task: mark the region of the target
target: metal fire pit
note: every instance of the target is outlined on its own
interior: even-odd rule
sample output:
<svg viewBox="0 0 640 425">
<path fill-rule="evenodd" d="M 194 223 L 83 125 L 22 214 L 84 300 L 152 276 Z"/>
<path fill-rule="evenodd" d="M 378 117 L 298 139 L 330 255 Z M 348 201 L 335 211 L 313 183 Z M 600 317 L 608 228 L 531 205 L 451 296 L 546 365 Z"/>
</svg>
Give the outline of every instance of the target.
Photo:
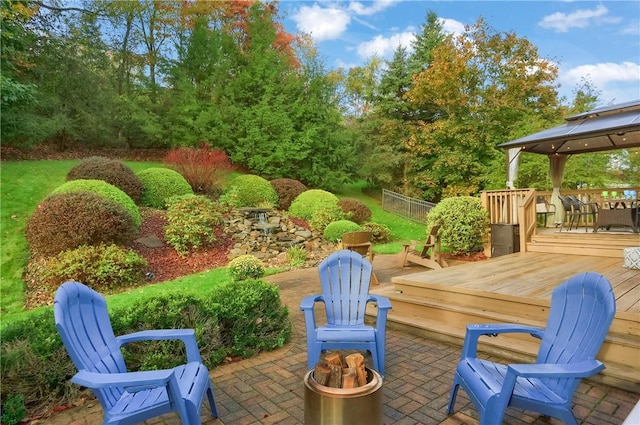
<svg viewBox="0 0 640 425">
<path fill-rule="evenodd" d="M 382 378 L 377 371 L 367 368 L 367 384 L 358 388 L 348 389 L 333 388 L 318 384 L 314 378 L 314 371 L 310 370 L 304 377 L 305 393 L 304 425 L 382 425 L 383 421 L 382 390 Z"/>
</svg>

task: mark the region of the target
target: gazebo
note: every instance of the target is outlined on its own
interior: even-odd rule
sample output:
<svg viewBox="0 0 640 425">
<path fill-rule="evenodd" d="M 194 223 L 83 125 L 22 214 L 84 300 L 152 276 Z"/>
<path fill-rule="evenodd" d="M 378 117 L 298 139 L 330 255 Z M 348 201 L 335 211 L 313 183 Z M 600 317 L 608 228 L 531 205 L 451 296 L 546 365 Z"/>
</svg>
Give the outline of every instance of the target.
<svg viewBox="0 0 640 425">
<path fill-rule="evenodd" d="M 556 211 L 564 211 L 559 196 L 565 163 L 570 155 L 592 152 L 640 147 L 640 100 L 628 102 L 596 108 L 590 111 L 566 118 L 564 124 L 524 137 L 499 145 L 507 151 L 508 164 L 507 186 L 512 189 L 517 173 L 519 155 L 522 151 L 546 155 L 549 159 L 553 189 L 551 202 L 556 205 Z"/>
</svg>

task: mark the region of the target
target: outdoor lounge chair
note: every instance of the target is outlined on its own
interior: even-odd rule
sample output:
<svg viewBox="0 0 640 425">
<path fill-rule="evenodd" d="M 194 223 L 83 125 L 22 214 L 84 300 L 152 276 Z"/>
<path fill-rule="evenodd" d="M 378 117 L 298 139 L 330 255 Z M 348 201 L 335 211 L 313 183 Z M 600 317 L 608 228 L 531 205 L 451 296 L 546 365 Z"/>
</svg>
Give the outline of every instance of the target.
<svg viewBox="0 0 640 425">
<path fill-rule="evenodd" d="M 544 197 L 538 196 L 536 199 L 536 211 L 537 217 L 541 222 L 543 227 L 546 227 L 548 224 L 548 217 L 552 215 L 554 219 L 554 223 L 561 223 L 557 220 L 556 213 L 556 207 L 554 204 L 550 204 Z"/>
<path fill-rule="evenodd" d="M 369 290 L 372 268 L 371 263 L 359 253 L 349 250 L 341 250 L 331 254 L 318 265 L 322 293 L 303 297 L 300 307 L 304 313 L 307 337 L 307 346 L 308 368 L 312 369 L 320 359 L 322 351 L 332 349 L 343 349 L 366 350 L 371 352 L 374 369 L 384 376 L 384 364 L 387 314 L 392 305 L 387 297 L 369 294 Z M 375 326 L 364 325 L 366 305 L 370 302 L 376 303 L 378 312 Z M 324 303 L 328 323 L 323 326 L 317 326 L 314 309 L 316 301 Z"/>
<path fill-rule="evenodd" d="M 358 252 L 363 256 L 368 257 L 369 261 L 372 262 L 374 255 L 372 248 L 371 237 L 372 239 L 372 232 L 366 231 L 355 231 L 353 232 L 347 232 L 342 235 L 342 245 L 343 249 L 347 249 Z"/>
<path fill-rule="evenodd" d="M 480 425 L 501 425 L 507 406 L 538 412 L 563 420 L 565 424 L 577 425 L 571 406 L 573 395 L 581 379 L 594 375 L 604 369 L 604 365 L 595 358 L 603 342 L 615 315 L 616 305 L 612 287 L 606 278 L 598 273 L 590 272 L 579 274 L 564 282 L 553 291 L 546 329 L 516 324 L 484 324 L 468 325 L 460 361 L 457 366 L 446 414 L 452 413 L 459 385 L 463 388 L 477 409 L 480 417 Z M 476 358 L 478 340 L 481 335 L 493 336 L 515 332 L 528 333 L 542 340 L 535 364 L 514 364 L 504 365 Z"/>
<path fill-rule="evenodd" d="M 409 243 L 403 244 L 403 249 L 399 255 L 400 266 L 404 267 L 411 263 L 418 264 L 433 269 L 438 269 L 449 266 L 440 255 L 440 239 L 438 235 L 440 225 L 433 225 L 425 241 L 424 245 L 420 246 L 419 241 L 413 240 Z"/>
<path fill-rule="evenodd" d="M 74 383 L 91 389 L 104 409 L 104 424 L 134 424 L 170 412 L 177 412 L 183 425 L 196 425 L 201 423 L 200 412 L 203 401 L 207 396 L 213 417 L 218 417 L 212 387 L 207 368 L 202 363 L 194 332 L 190 329 L 178 330 L 149 330 L 116 337 L 113 332 L 105 300 L 99 293 L 80 283 L 69 281 L 60 286 L 55 294 L 54 314 L 56 326 L 67 351 L 78 371 L 70 380 Z M 186 348 L 187 363 L 172 369 L 134 372 L 128 372 L 120 348 L 127 343 L 144 340 L 171 340 L 182 340 Z"/>
</svg>

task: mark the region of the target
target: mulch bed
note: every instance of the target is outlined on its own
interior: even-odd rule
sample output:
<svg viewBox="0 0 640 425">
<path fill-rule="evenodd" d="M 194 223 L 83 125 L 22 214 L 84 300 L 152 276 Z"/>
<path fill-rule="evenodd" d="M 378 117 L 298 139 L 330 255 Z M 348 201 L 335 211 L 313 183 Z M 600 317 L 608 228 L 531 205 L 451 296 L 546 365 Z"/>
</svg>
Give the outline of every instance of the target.
<svg viewBox="0 0 640 425">
<path fill-rule="evenodd" d="M 184 256 L 179 255 L 175 249 L 165 243 L 163 247 L 150 247 L 138 241 L 143 237 L 154 236 L 164 241 L 164 234 L 163 227 L 167 224 L 164 211 L 141 208 L 142 222 L 139 233 L 139 238 L 134 242 L 133 249 L 147 260 L 149 272 L 153 274 L 153 281 L 159 282 L 173 279 L 198 272 L 228 265 L 228 260 L 227 256 L 233 244 L 230 237 L 221 231 L 217 232 L 215 246 L 194 252 Z"/>
</svg>

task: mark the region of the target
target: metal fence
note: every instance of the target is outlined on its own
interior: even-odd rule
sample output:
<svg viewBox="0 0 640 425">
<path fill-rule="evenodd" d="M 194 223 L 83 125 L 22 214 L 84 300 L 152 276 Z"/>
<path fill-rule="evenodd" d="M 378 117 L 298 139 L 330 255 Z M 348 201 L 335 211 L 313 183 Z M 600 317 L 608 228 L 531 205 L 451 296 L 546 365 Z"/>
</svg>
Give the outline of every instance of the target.
<svg viewBox="0 0 640 425">
<path fill-rule="evenodd" d="M 434 203 L 414 198 L 384 189 L 383 188 L 382 199 L 382 206 L 383 210 L 396 214 L 408 219 L 423 223 L 426 222 L 426 217 L 428 213 L 436 204 Z"/>
</svg>

